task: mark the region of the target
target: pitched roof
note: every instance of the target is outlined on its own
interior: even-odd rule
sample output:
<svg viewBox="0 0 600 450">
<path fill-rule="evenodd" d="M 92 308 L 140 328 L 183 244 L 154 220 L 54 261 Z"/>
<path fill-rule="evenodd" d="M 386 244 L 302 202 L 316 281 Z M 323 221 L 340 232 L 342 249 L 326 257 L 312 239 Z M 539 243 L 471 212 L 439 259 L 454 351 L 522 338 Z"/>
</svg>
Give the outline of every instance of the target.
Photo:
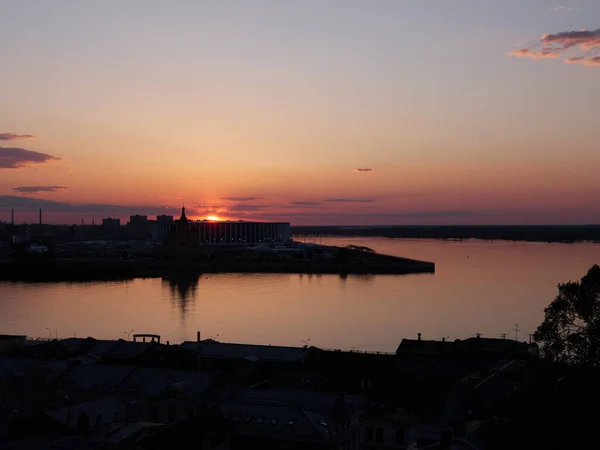
<svg viewBox="0 0 600 450">
<path fill-rule="evenodd" d="M 299 439 L 310 442 L 327 442 L 331 433 L 334 429 L 336 424 L 330 424 L 326 415 L 292 406 L 234 402 L 226 402 L 221 405 L 221 410 L 233 420 L 236 433 L 250 435 L 266 435 L 270 437 L 286 439 Z"/>
<path fill-rule="evenodd" d="M 121 417 L 125 417 L 127 405 L 112 395 L 102 398 L 57 409 L 44 412 L 46 415 L 59 422 L 72 428 L 77 428 L 78 422 L 78 417 L 80 413 L 87 413 L 90 425 L 95 426 L 101 426 L 115 421 L 115 418 Z"/>
<path fill-rule="evenodd" d="M 123 383 L 121 388 L 132 390 L 151 397 L 161 396 L 168 389 L 174 390 L 185 396 L 193 396 L 203 394 L 210 387 L 211 379 L 208 374 L 202 372 L 182 371 L 159 368 L 149 368 L 137 367 Z"/>
<path fill-rule="evenodd" d="M 94 344 L 88 352 L 90 354 L 97 357 L 102 357 L 113 349 L 120 341 L 114 340 L 94 340 Z"/>
<path fill-rule="evenodd" d="M 343 399 L 341 395 L 328 392 L 317 392 L 279 388 L 266 388 L 268 389 L 245 387 L 240 388 L 234 387 L 226 387 L 220 389 L 218 393 L 219 398 L 224 401 L 236 401 L 248 403 L 254 403 L 276 405 L 280 406 L 284 405 L 297 407 L 303 409 L 324 413 L 328 413 Z"/>
<path fill-rule="evenodd" d="M 88 364 L 77 364 L 70 368 L 67 374 L 67 378 L 72 384 L 75 389 L 87 390 L 102 389 L 115 389 L 121 385 L 128 376 L 130 376 L 136 367 L 134 366 L 113 366 L 100 363 L 90 363 Z"/>
</svg>

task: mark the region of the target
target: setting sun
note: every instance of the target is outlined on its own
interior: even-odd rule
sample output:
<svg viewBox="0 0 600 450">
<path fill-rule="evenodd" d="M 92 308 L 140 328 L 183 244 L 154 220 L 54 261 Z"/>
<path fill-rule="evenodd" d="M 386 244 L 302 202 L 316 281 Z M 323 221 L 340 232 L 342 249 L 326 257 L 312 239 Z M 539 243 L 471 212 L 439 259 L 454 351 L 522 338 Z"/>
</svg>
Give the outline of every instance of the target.
<svg viewBox="0 0 600 450">
<path fill-rule="evenodd" d="M 220 219 L 216 216 L 211 216 L 213 215 L 209 216 L 208 216 L 207 220 L 212 221 L 217 221 Z"/>
</svg>

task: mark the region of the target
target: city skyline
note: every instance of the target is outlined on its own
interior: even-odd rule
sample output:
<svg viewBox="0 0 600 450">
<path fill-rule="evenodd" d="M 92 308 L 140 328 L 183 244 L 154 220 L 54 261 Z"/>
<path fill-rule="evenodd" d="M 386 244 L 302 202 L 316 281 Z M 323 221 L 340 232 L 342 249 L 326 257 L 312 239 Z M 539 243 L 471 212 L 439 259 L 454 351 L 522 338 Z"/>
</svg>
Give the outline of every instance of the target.
<svg viewBox="0 0 600 450">
<path fill-rule="evenodd" d="M 15 208 L 17 223 L 36 223 L 40 207 L 47 223 L 99 222 L 104 217 L 128 218 L 131 214 L 178 216 L 183 204 L 192 220 L 213 216 L 227 220 L 287 221 L 297 225 L 508 224 L 600 224 L 600 185 L 596 179 L 600 159 L 594 125 L 600 113 L 600 22 L 600 3 L 589 0 L 576 0 L 561 4 L 545 0 L 489 2 L 470 0 L 417 2 L 413 1 L 251 2 L 115 1 L 87 4 L 65 1 L 4 2 L 0 6 L 0 39 L 11 44 L 0 49 L 3 71 L 0 108 L 0 221 L 10 221 L 10 208 Z"/>
</svg>

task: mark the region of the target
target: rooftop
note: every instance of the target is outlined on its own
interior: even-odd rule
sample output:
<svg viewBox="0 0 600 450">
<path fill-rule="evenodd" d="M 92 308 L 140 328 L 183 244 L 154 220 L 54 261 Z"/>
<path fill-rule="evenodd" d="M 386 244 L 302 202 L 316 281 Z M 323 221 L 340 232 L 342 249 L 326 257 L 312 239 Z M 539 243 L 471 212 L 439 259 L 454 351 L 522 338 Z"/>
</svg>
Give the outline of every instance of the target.
<svg viewBox="0 0 600 450">
<path fill-rule="evenodd" d="M 67 375 L 67 379 L 71 381 L 71 387 L 84 390 L 109 389 L 114 389 L 120 386 L 124 381 L 136 368 L 135 366 L 112 366 L 99 363 L 92 363 L 88 364 L 77 364 L 70 368 Z"/>
<path fill-rule="evenodd" d="M 326 415 L 303 410 L 297 407 L 249 404 L 242 403 L 226 402 L 221 405 L 221 409 L 233 422 L 237 432 L 241 434 L 258 434 L 279 435 L 288 437 L 293 436 L 300 437 L 304 440 L 315 441 L 328 441 L 331 428 Z"/>
<path fill-rule="evenodd" d="M 211 381 L 210 376 L 203 372 L 181 371 L 158 368 L 149 368 L 137 367 L 123 383 L 121 388 L 134 390 L 150 397 L 156 397 L 164 394 L 166 390 L 173 390 L 183 396 L 194 396 L 203 394 L 209 388 Z"/>
<path fill-rule="evenodd" d="M 326 414 L 332 411 L 339 401 L 344 399 L 341 395 L 328 392 L 315 392 L 281 388 L 259 388 L 243 387 L 239 388 L 235 387 L 227 387 L 219 390 L 218 394 L 220 399 L 224 401 L 277 406 L 291 406 L 314 411 Z"/>
<path fill-rule="evenodd" d="M 27 337 L 24 335 L 12 335 L 0 334 L 0 341 L 5 340 L 20 339 L 24 339 Z"/>
<path fill-rule="evenodd" d="M 223 343 L 212 340 L 200 341 L 200 355 L 204 357 L 230 359 L 247 359 L 257 361 L 280 362 L 294 363 L 297 362 L 303 362 L 313 348 L 292 347 L 261 345 L 253 345 L 233 343 Z M 194 341 L 187 341 L 180 345 L 185 349 L 191 351 L 197 351 L 198 343 Z"/>
<path fill-rule="evenodd" d="M 458 339 L 454 341 L 445 341 L 414 339 L 403 339 L 395 353 L 402 354 L 437 355 L 453 353 L 466 352 L 505 354 L 528 353 L 530 348 L 535 345 L 509 339 L 475 337 L 462 340 Z"/>
<path fill-rule="evenodd" d="M 116 419 L 125 417 L 127 405 L 112 395 L 102 398 L 45 412 L 46 415 L 59 422 L 72 428 L 77 428 L 79 415 L 84 412 L 89 418 L 89 425 L 98 427 L 115 421 Z"/>
</svg>

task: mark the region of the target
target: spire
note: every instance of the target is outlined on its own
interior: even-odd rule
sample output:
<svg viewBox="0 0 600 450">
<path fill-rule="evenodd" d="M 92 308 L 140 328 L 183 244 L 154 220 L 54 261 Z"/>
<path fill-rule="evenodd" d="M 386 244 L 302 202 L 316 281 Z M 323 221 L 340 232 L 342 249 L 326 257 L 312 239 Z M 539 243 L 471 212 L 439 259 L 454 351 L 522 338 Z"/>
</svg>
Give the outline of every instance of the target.
<svg viewBox="0 0 600 450">
<path fill-rule="evenodd" d="M 187 218 L 185 212 L 185 206 L 182 206 L 182 213 L 180 219 L 180 221 L 187 221 Z"/>
</svg>

